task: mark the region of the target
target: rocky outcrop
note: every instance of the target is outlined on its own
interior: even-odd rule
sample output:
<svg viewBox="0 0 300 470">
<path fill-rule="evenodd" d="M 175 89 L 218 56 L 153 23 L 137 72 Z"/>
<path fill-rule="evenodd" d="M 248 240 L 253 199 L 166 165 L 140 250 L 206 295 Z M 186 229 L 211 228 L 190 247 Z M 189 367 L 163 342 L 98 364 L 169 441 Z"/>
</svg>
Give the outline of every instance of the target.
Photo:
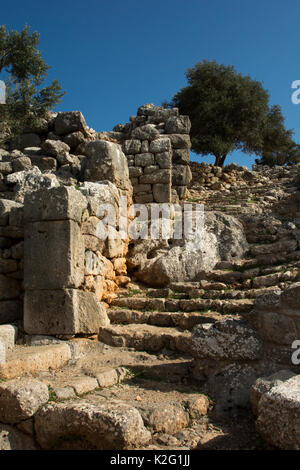
<svg viewBox="0 0 300 470">
<path fill-rule="evenodd" d="M 204 213 L 204 227 L 194 238 L 179 240 L 174 239 L 168 240 L 138 240 L 131 243 L 127 258 L 129 268 L 133 271 L 136 278 L 147 284 L 155 286 L 162 286 L 167 285 L 171 282 L 186 281 L 192 281 L 201 278 L 201 273 L 210 271 L 221 261 L 242 258 L 248 249 L 247 243 L 242 225 L 233 217 L 218 213 Z"/>
</svg>

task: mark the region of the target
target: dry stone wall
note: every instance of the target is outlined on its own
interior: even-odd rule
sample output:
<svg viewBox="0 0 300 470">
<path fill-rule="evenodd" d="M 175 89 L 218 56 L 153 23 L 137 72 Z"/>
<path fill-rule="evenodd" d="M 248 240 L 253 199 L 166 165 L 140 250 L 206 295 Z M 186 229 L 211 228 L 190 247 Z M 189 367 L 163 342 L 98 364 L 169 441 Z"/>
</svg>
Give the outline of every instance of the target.
<svg viewBox="0 0 300 470">
<path fill-rule="evenodd" d="M 108 321 L 103 307 L 111 302 L 118 287 L 129 283 L 125 258 L 129 241 L 126 233 L 119 237 L 118 213 L 121 198 L 126 196 L 125 212 L 132 202 L 132 190 L 126 158 L 120 145 L 115 142 L 99 140 L 95 132 L 88 128 L 81 112 L 51 114 L 47 122 L 42 123 L 41 128 L 22 135 L 10 143 L 10 148 L 0 150 L 0 242 L 1 246 L 0 281 L 1 285 L 0 302 L 0 324 L 17 321 L 23 317 L 23 300 L 25 328 L 28 333 L 67 335 L 96 333 L 101 325 Z M 115 238 L 103 240 L 97 236 L 97 227 L 102 215 L 98 213 L 99 205 L 111 203 L 116 211 Z"/>
<path fill-rule="evenodd" d="M 189 150 L 191 146 L 189 134 L 191 125 L 188 116 L 180 116 L 177 108 L 167 109 L 148 104 L 139 108 L 136 116 L 131 117 L 130 122 L 125 125 L 117 125 L 110 136 L 122 143 L 124 152 L 127 157 L 130 177 L 133 188 L 134 202 L 139 203 L 155 203 L 175 202 L 186 197 L 187 186 L 191 180 L 191 174 L 189 166 Z"/>
</svg>

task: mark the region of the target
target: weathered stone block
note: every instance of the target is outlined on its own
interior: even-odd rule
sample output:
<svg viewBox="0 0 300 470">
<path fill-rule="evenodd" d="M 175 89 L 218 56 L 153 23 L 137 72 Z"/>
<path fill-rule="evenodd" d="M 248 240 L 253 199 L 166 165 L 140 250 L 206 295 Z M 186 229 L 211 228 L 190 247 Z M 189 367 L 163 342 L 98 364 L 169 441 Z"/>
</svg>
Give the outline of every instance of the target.
<svg viewBox="0 0 300 470">
<path fill-rule="evenodd" d="M 87 126 L 84 118 L 81 112 L 77 111 L 73 111 L 71 112 L 63 112 L 59 113 L 55 119 L 54 124 L 54 128 L 55 134 L 60 135 L 68 134 L 73 132 L 80 131 L 85 134 L 87 130 Z"/>
<path fill-rule="evenodd" d="M 132 155 L 140 153 L 141 147 L 141 142 L 140 140 L 132 139 L 130 140 L 126 140 L 123 145 L 123 149 L 125 154 L 132 154 Z"/>
<path fill-rule="evenodd" d="M 71 440 L 68 436 L 80 436 L 85 449 L 124 449 L 139 448 L 148 443 L 151 438 L 150 432 L 146 430 L 139 412 L 135 408 L 123 403 L 114 403 L 94 405 L 86 402 L 78 403 L 58 403 L 44 406 L 35 416 L 35 429 L 38 442 L 43 449 L 51 449 L 54 441 L 60 444 L 60 448 L 64 448 L 65 444 L 69 449 Z M 78 448 L 78 441 L 76 441 L 73 448 Z"/>
<path fill-rule="evenodd" d="M 84 241 L 79 227 L 77 223 L 71 220 L 63 220 L 61 221 L 37 222 L 26 225 L 25 232 L 24 275 L 25 288 L 30 290 L 37 289 L 58 289 L 66 287 L 78 287 L 84 282 Z"/>
<path fill-rule="evenodd" d="M 8 325 L 0 325 L 0 339 L 4 342 L 7 351 L 11 351 L 14 349 L 15 343 L 17 338 L 18 330 L 14 325 Z"/>
<path fill-rule="evenodd" d="M 170 183 L 171 179 L 171 171 L 167 169 L 161 169 L 155 172 L 156 173 L 142 175 L 140 178 L 140 183 L 144 184 L 148 184 L 165 183 Z"/>
<path fill-rule="evenodd" d="M 159 132 L 153 124 L 146 124 L 133 130 L 131 136 L 135 139 L 143 140 L 147 140 L 151 141 L 156 139 L 159 138 L 160 134 Z"/>
<path fill-rule="evenodd" d="M 0 384 L 0 421 L 9 424 L 15 424 L 31 417 L 37 412 L 39 408 L 49 400 L 48 386 L 44 383 L 32 378 L 23 378 L 12 380 L 6 383 Z"/>
<path fill-rule="evenodd" d="M 191 127 L 191 123 L 189 118 L 190 117 L 181 115 L 177 117 L 170 117 L 167 121 L 165 127 L 167 133 L 170 134 L 189 134 Z"/>
<path fill-rule="evenodd" d="M 97 140 L 99 141 L 90 141 L 83 144 L 83 151 L 88 157 L 85 173 L 85 180 L 95 182 L 104 180 L 108 180 L 113 183 L 119 188 L 126 190 L 131 190 L 131 185 L 129 180 L 129 176 L 127 160 L 119 145 L 111 142 L 103 141 Z"/>
<path fill-rule="evenodd" d="M 231 318 L 219 321 L 213 324 L 203 324 L 195 327 L 190 346 L 190 353 L 197 358 L 208 358 L 216 360 L 252 360 L 260 358 L 262 354 L 262 343 L 254 330 L 250 328 L 244 320 L 236 320 Z"/>
<path fill-rule="evenodd" d="M 167 152 L 171 151 L 171 142 L 169 138 L 168 138 L 162 137 L 164 138 L 161 138 L 151 142 L 150 145 L 150 152 L 153 153 L 160 153 Z"/>
<path fill-rule="evenodd" d="M 172 169 L 172 182 L 173 186 L 185 186 L 189 184 L 191 182 L 192 178 L 192 174 L 189 166 L 185 165 L 174 165 Z"/>
<path fill-rule="evenodd" d="M 171 185 L 165 184 L 154 184 L 153 187 L 153 197 L 155 202 L 160 203 L 164 203 L 171 202 Z"/>
<path fill-rule="evenodd" d="M 12 210 L 16 208 L 22 207 L 22 205 L 13 201 L 5 199 L 0 199 L 0 225 L 3 226 L 7 225 L 9 221 L 9 216 Z"/>
<path fill-rule="evenodd" d="M 172 146 L 172 148 L 177 149 L 190 149 L 191 147 L 191 143 L 189 135 L 181 134 L 169 134 L 168 137 L 170 138 Z"/>
<path fill-rule="evenodd" d="M 74 289 L 66 289 L 62 290 L 42 290 L 28 291 L 25 293 L 24 310 L 24 329 L 29 334 L 67 335 L 82 334 L 93 334 L 97 333 L 101 325 L 107 324 L 107 315 L 104 308 L 97 300 L 93 293 Z"/>
<path fill-rule="evenodd" d="M 135 166 L 140 167 L 145 167 L 154 164 L 154 155 L 150 153 L 145 153 L 143 154 L 137 154 L 135 157 Z"/>
<path fill-rule="evenodd" d="M 172 156 L 171 152 L 164 152 L 162 153 L 156 153 L 155 158 L 156 163 L 158 164 L 160 168 L 165 169 L 170 169 L 172 165 Z"/>
<path fill-rule="evenodd" d="M 30 193 L 25 196 L 24 207 L 24 218 L 26 223 L 30 222 L 59 220 L 73 220 L 77 222 L 81 222 L 83 212 L 87 207 L 87 201 L 81 192 L 70 186 L 62 186 L 60 187 L 53 188 L 46 190 L 40 190 Z"/>
</svg>

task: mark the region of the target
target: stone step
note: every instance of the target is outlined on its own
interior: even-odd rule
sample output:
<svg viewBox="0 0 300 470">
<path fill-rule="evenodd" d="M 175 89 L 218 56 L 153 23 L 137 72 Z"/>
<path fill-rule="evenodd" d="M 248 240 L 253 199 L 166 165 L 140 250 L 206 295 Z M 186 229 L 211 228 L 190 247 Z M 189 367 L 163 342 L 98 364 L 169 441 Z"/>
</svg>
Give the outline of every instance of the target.
<svg viewBox="0 0 300 470">
<path fill-rule="evenodd" d="M 217 312 L 198 313 L 170 312 L 152 312 L 112 308 L 108 310 L 108 315 L 112 324 L 146 324 L 164 327 L 177 327 L 186 330 L 191 330 L 196 325 L 202 323 L 213 323 L 225 317 Z"/>
<path fill-rule="evenodd" d="M 129 298 L 115 298 L 110 306 L 143 311 L 178 312 L 189 312 L 200 313 L 204 311 L 210 310 L 221 313 L 233 313 L 248 312 L 253 306 L 253 300 L 251 299 L 228 300 L 212 299 L 174 299 L 170 300 L 166 299 L 151 299 L 139 297 L 133 297 Z"/>
<path fill-rule="evenodd" d="M 56 370 L 66 365 L 72 356 L 70 347 L 65 342 L 60 344 L 57 344 L 45 346 L 35 346 L 31 347 L 21 346 L 16 346 L 13 351 L 7 354 L 6 362 L 4 364 L 0 364 L 0 378 L 5 379 L 11 379 L 29 374 L 34 374 L 40 371 L 46 371 L 50 369 Z"/>
<path fill-rule="evenodd" d="M 268 287 L 264 288 L 253 289 L 241 290 L 233 290 L 235 289 L 223 291 L 215 290 L 204 291 L 199 289 L 197 295 L 197 290 L 190 292 L 190 298 L 197 298 L 199 297 L 205 299 L 221 299 L 227 300 L 254 299 L 261 295 L 273 292 L 276 287 Z"/>
<path fill-rule="evenodd" d="M 144 324 L 132 324 L 123 326 L 117 325 L 111 325 L 108 327 L 100 327 L 99 336 L 99 340 L 105 344 L 112 346 L 121 347 L 133 348 L 139 351 L 159 352 L 165 349 L 178 352 L 185 353 L 188 349 L 191 336 L 191 333 L 187 331 L 183 331 L 178 328 L 167 327 L 167 328 Z"/>
</svg>

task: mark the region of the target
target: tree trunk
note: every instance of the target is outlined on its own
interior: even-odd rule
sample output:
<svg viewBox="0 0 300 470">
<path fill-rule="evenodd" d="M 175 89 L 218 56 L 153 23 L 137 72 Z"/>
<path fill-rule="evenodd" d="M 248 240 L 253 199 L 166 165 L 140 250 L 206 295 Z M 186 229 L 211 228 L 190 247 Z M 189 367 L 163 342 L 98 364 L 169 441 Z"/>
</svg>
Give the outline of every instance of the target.
<svg viewBox="0 0 300 470">
<path fill-rule="evenodd" d="M 214 166 L 219 166 L 220 159 L 220 155 L 215 155 L 215 162 Z"/>
<path fill-rule="evenodd" d="M 225 160 L 227 155 L 224 155 L 220 158 L 219 163 L 222 168 L 224 165 Z"/>
</svg>

